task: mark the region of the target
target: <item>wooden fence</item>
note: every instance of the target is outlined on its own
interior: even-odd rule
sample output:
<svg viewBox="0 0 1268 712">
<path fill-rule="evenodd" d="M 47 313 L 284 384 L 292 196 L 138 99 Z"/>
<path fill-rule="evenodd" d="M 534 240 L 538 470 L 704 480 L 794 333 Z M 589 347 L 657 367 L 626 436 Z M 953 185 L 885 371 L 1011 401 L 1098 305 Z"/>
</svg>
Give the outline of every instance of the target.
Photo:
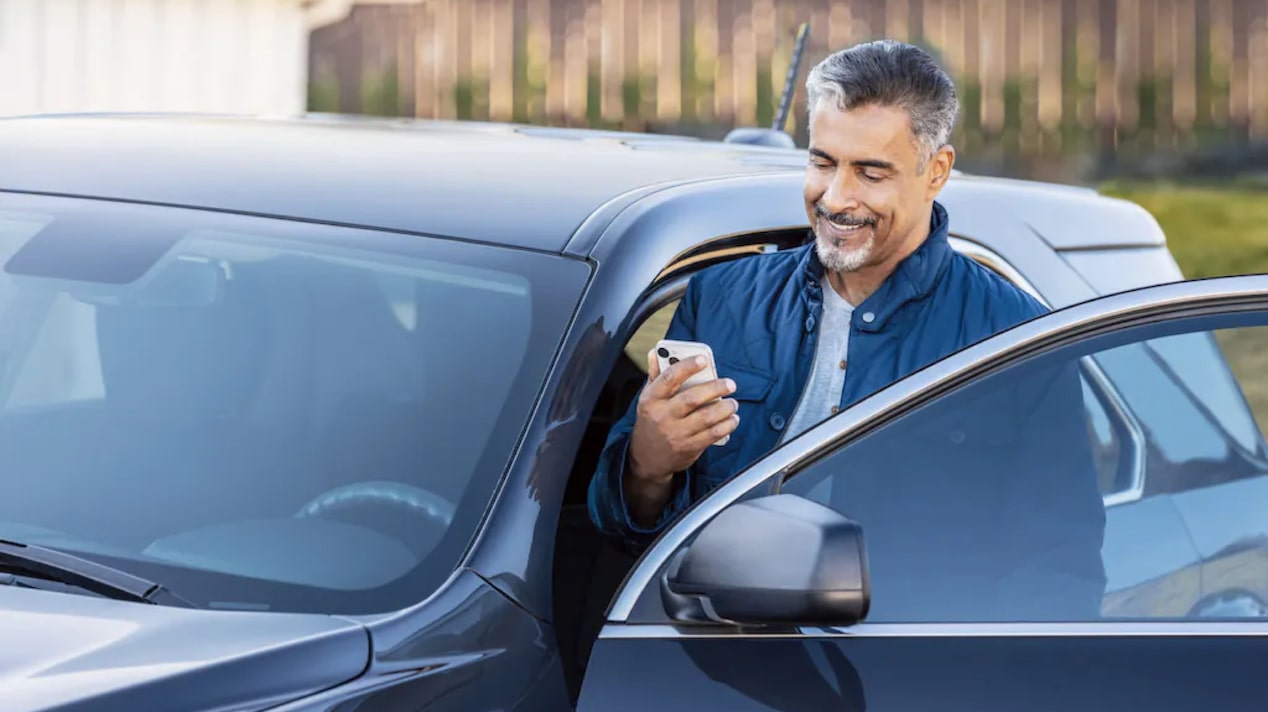
<svg viewBox="0 0 1268 712">
<path fill-rule="evenodd" d="M 1268 135 L 1268 0 L 423 0 L 413 5 L 362 5 L 343 21 L 314 31 L 310 51 L 310 105 L 313 109 L 448 118 L 485 119 L 717 135 L 736 125 L 770 124 L 783 82 L 797 25 L 809 20 L 811 31 L 804 70 L 828 52 L 869 38 L 890 37 L 912 41 L 935 51 L 956 80 L 965 106 L 956 140 L 969 148 L 1011 155 L 1049 156 L 1082 152 L 1145 153 L 1206 143 L 1236 143 Z M 788 128 L 804 140 L 804 91 L 799 91 Z"/>
</svg>

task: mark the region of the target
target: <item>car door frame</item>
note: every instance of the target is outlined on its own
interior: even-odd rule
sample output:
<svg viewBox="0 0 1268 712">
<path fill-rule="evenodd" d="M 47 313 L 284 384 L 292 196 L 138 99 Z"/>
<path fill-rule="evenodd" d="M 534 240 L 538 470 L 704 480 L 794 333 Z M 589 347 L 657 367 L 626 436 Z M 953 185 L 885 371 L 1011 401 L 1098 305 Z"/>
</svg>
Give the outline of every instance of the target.
<svg viewBox="0 0 1268 712">
<path fill-rule="evenodd" d="M 897 417 L 949 391 L 1019 361 L 1071 342 L 1159 316 L 1171 319 L 1188 312 L 1211 308 L 1268 311 L 1268 276 L 1256 275 L 1174 283 L 1124 292 L 1078 304 L 1031 320 L 958 352 L 903 379 L 803 433 L 722 484 L 672 522 L 639 559 L 609 607 L 598 642 L 621 638 L 696 635 L 668 621 L 659 605 L 659 578 L 669 561 L 697 530 L 726 508 L 766 485 L 773 494 L 782 480 Z M 1066 634 L 1155 634 L 1166 631 L 1188 635 L 1214 631 L 1223 634 L 1252 625 L 1254 635 L 1268 635 L 1268 623 L 1185 622 L 1179 631 L 1174 623 L 1144 622 L 1095 622 L 1086 624 L 987 624 L 973 628 L 1001 630 L 1012 636 L 1059 630 Z M 863 622 L 838 635 L 896 634 L 901 635 L 936 635 L 961 630 L 964 626 L 920 623 L 878 624 Z M 733 630 L 714 628 L 712 634 L 731 634 Z"/>
</svg>

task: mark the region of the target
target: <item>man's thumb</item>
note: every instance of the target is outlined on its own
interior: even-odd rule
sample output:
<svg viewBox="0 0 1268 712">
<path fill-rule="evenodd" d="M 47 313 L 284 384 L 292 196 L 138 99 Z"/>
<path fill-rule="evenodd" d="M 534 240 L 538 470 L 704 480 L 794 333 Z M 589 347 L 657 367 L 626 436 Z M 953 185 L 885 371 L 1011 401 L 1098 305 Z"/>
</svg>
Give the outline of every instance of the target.
<svg viewBox="0 0 1268 712">
<path fill-rule="evenodd" d="M 648 366 L 648 381 L 653 381 L 659 377 L 660 373 L 659 362 L 655 353 L 655 349 L 651 349 L 647 354 Z"/>
</svg>

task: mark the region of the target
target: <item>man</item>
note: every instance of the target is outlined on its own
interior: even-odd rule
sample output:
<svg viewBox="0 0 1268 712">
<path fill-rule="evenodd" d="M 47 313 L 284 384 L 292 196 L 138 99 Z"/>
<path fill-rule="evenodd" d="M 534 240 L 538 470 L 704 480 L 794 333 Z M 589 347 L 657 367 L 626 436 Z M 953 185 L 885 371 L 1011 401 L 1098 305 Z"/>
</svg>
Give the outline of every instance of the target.
<svg viewBox="0 0 1268 712">
<path fill-rule="evenodd" d="M 674 394 L 699 365 L 682 361 L 660 373 L 653 353 L 648 355 L 649 379 L 629 413 L 612 428 L 589 492 L 590 515 L 598 527 L 635 550 L 644 546 L 679 512 L 768 451 L 865 396 L 957 350 L 1042 313 L 1045 309 L 1027 294 L 948 246 L 948 214 L 936 199 L 951 174 L 956 154 L 948 142 L 959 108 L 953 82 L 925 51 L 902 43 L 881 40 L 834 53 L 813 69 L 807 79 L 810 143 L 803 200 L 815 235 L 812 246 L 751 257 L 707 269 L 692 279 L 669 327 L 667 338 L 708 342 L 717 358 L 720 379 Z M 1103 514 L 1099 498 L 1082 497 L 1079 505 L 1094 524 Z M 1081 551 L 1097 559 L 1088 565 L 1099 574 L 1099 551 Z M 730 434 L 727 445 L 712 446 L 721 436 Z"/>
</svg>

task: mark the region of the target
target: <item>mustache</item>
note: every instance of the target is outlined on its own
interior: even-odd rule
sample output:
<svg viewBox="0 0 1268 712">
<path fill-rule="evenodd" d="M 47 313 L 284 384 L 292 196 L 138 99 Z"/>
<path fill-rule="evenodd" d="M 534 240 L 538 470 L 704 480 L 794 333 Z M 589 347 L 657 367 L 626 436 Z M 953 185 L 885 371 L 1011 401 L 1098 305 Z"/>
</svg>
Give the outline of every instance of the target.
<svg viewBox="0 0 1268 712">
<path fill-rule="evenodd" d="M 871 217 L 862 217 L 854 216 L 844 212 L 835 213 L 828 210 L 820 203 L 815 203 L 814 210 L 817 216 L 840 226 L 852 227 L 859 226 L 874 226 L 876 223 L 876 219 Z"/>
</svg>

